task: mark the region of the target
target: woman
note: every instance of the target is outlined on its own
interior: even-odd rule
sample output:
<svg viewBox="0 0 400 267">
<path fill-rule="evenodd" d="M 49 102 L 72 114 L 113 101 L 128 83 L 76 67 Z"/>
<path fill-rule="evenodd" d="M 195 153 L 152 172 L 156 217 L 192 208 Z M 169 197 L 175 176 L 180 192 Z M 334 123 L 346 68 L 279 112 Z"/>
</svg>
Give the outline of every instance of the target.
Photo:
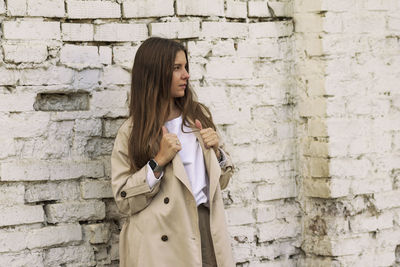
<svg viewBox="0 0 400 267">
<path fill-rule="evenodd" d="M 130 105 L 130 117 L 119 129 L 115 142 L 111 158 L 113 195 L 120 211 L 128 216 L 120 234 L 120 266 L 127 267 L 173 267 L 210 266 L 229 267 L 234 266 L 229 237 L 226 225 L 221 190 L 226 187 L 231 176 L 233 168 L 229 155 L 224 151 L 209 110 L 203 105 L 195 101 L 194 94 L 189 84 L 189 68 L 186 49 L 180 44 L 171 40 L 153 37 L 146 40 L 139 48 L 136 54 L 132 71 L 132 79 Z"/>
</svg>

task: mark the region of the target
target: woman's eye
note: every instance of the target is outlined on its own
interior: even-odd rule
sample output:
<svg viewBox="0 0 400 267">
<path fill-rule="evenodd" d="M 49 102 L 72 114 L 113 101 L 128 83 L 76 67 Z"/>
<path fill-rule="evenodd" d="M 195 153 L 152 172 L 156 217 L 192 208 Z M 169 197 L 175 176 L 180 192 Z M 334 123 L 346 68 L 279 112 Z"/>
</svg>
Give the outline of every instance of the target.
<svg viewBox="0 0 400 267">
<path fill-rule="evenodd" d="M 181 68 L 179 66 L 175 66 L 174 69 L 175 70 L 179 70 Z"/>
</svg>

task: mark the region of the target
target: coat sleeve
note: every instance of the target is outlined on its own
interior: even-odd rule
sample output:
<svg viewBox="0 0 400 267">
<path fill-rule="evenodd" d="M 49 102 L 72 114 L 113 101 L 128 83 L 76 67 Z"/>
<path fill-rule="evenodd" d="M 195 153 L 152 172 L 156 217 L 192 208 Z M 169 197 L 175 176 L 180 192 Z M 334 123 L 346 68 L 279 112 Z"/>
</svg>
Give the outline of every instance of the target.
<svg viewBox="0 0 400 267">
<path fill-rule="evenodd" d="M 111 157 L 111 184 L 114 198 L 120 212 L 126 215 L 132 215 L 142 210 L 148 206 L 152 200 L 153 196 L 157 194 L 160 188 L 160 183 L 158 183 L 152 188 L 149 187 L 146 177 L 147 175 L 147 164 L 143 167 L 133 173 L 130 172 L 130 167 L 128 153 L 128 146 L 129 130 L 128 121 L 122 125 L 117 134 L 114 145 Z"/>
<path fill-rule="evenodd" d="M 231 177 L 232 177 L 234 170 L 234 166 L 229 153 L 228 153 L 226 149 L 222 138 L 219 132 L 217 132 L 220 142 L 219 149 L 223 150 L 224 154 L 226 158 L 226 161 L 223 167 L 221 167 L 221 172 L 220 181 L 219 179 L 221 189 L 225 189 L 227 186 Z"/>
</svg>

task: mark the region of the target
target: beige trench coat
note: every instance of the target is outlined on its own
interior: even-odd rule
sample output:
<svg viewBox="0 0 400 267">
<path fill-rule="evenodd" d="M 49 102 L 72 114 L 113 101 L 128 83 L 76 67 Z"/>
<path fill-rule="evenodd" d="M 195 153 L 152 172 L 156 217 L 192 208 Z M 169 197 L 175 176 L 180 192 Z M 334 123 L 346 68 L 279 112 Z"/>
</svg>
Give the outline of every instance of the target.
<svg viewBox="0 0 400 267">
<path fill-rule="evenodd" d="M 112 184 L 113 194 L 120 212 L 128 216 L 122 228 L 120 235 L 120 267 L 202 267 L 200 235 L 198 224 L 198 216 L 196 203 L 191 191 L 191 187 L 182 162 L 178 153 L 165 168 L 163 178 L 151 190 L 146 181 L 147 165 L 133 174 L 129 174 L 128 147 L 128 139 L 131 128 L 131 121 L 127 120 L 120 128 L 115 141 L 111 159 L 112 175 Z M 235 266 L 233 259 L 229 235 L 228 235 L 221 190 L 226 187 L 232 175 L 233 167 L 228 153 L 227 163 L 222 170 L 212 149 L 205 149 L 198 131 L 194 131 L 196 136 L 201 145 L 209 178 L 210 225 L 216 258 L 219 267 L 230 267 Z"/>
</svg>

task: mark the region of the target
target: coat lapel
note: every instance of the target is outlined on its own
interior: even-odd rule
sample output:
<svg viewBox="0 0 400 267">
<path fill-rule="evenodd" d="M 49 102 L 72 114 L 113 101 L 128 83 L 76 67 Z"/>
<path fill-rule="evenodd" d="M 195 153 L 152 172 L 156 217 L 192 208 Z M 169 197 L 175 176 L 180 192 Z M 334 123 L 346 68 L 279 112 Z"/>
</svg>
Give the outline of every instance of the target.
<svg viewBox="0 0 400 267">
<path fill-rule="evenodd" d="M 178 153 L 177 153 L 173 159 L 172 162 L 173 172 L 176 177 L 184 184 L 191 193 L 193 196 L 193 194 L 189 180 L 183 165 L 183 163 Z"/>
<path fill-rule="evenodd" d="M 195 135 L 201 146 L 203 153 L 205 163 L 207 172 L 208 173 L 210 186 L 209 191 L 209 199 L 210 203 L 212 203 L 213 197 L 219 181 L 219 178 L 221 174 L 221 170 L 216 157 L 215 153 L 212 148 L 206 149 L 205 147 L 199 131 L 198 129 L 193 129 Z"/>
</svg>

